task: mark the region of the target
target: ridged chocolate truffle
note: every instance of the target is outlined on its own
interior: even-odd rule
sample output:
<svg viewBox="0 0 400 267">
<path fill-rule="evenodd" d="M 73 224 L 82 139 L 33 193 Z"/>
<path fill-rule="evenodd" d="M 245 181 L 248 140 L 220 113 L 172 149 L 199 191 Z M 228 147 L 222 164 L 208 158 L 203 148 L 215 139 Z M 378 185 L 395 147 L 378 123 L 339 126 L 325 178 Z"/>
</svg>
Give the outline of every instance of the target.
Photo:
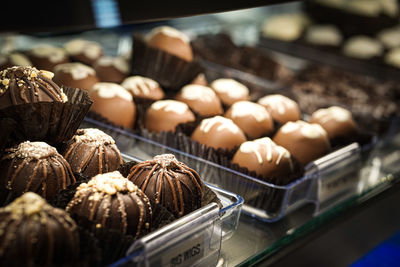
<svg viewBox="0 0 400 267">
<path fill-rule="evenodd" d="M 333 106 L 325 109 L 319 109 L 313 113 L 309 122 L 319 124 L 327 133 L 329 138 L 332 139 L 342 137 L 351 137 L 357 133 L 358 129 L 357 125 L 352 116 L 351 112 L 343 108 L 337 106 Z"/>
<path fill-rule="evenodd" d="M 269 137 L 264 137 L 266 138 L 257 139 L 253 141 L 248 141 L 243 143 L 233 157 L 232 162 L 238 164 L 239 166 L 247 168 L 248 170 L 256 172 L 260 176 L 268 178 L 277 178 L 277 179 L 290 176 L 294 171 L 294 164 L 289 151 L 283 147 L 275 144 Z"/>
<path fill-rule="evenodd" d="M 65 102 L 68 100 L 62 89 L 57 84 L 52 81 L 53 73 L 46 71 L 40 71 L 32 67 L 11 67 L 0 72 L 0 109 L 15 105 L 40 102 Z"/>
<path fill-rule="evenodd" d="M 28 55 L 33 64 L 36 68 L 45 70 L 54 71 L 55 66 L 59 64 L 68 63 L 69 59 L 66 52 L 63 48 L 46 45 L 41 45 L 36 47 L 35 47 L 28 52 Z"/>
<path fill-rule="evenodd" d="M 203 194 L 202 182 L 197 172 L 178 160 L 171 154 L 156 155 L 152 160 L 142 162 L 132 167 L 128 176 L 128 179 L 138 186 L 149 198 L 154 203 L 163 205 L 177 216 L 180 217 L 189 213 L 201 207 L 201 202 Z"/>
<path fill-rule="evenodd" d="M 55 73 L 54 80 L 57 84 L 66 86 L 74 88 L 78 88 L 83 89 L 89 91 L 93 86 L 95 84 L 99 82 L 99 80 L 94 69 L 90 67 L 80 63 L 63 63 L 65 64 L 60 64 L 55 67 Z"/>
<path fill-rule="evenodd" d="M 67 161 L 58 153 L 56 149 L 43 142 L 32 142 L 26 141 L 13 148 L 7 149 L 5 154 L 0 161 L 0 175 L 2 185 L 17 195 L 21 195 L 27 191 L 31 191 L 36 193 L 47 199 L 51 199 L 60 191 L 64 189 L 68 186 L 75 183 L 75 178 Z"/>
<path fill-rule="evenodd" d="M 146 37 L 149 45 L 174 55 L 184 60 L 189 62 L 193 60 L 193 52 L 190 44 L 190 40 L 188 36 L 174 28 L 167 26 L 162 26 L 153 29 Z"/>
<path fill-rule="evenodd" d="M 100 114 L 114 123 L 123 126 L 127 128 L 133 128 L 135 123 L 136 117 L 136 107 L 133 101 L 133 97 L 126 89 L 119 85 L 114 83 L 96 83 L 92 88 L 89 93 L 90 98 L 94 102 L 90 109 Z"/>
<path fill-rule="evenodd" d="M 33 66 L 32 62 L 30 61 L 28 57 L 21 53 L 15 52 L 11 52 L 13 53 L 1 54 L 0 55 L 0 70 L 15 66 L 23 66 L 21 67 Z"/>
<path fill-rule="evenodd" d="M 138 97 L 147 99 L 156 100 L 155 101 L 163 99 L 165 96 L 165 94 L 160 85 L 155 81 L 149 78 L 144 77 L 140 76 L 132 76 L 127 78 L 122 82 L 121 86 L 128 90 L 133 96 L 134 97 Z"/>
<path fill-rule="evenodd" d="M 291 154 L 295 158 L 304 166 L 310 162 L 323 156 L 329 152 L 331 148 L 329 140 L 326 132 L 320 125 L 312 123 L 312 124 L 302 121 L 298 121 L 294 122 L 288 122 L 280 128 L 272 140 L 278 145 L 285 147 Z"/>
<path fill-rule="evenodd" d="M 145 128 L 153 132 L 170 131 L 174 132 L 177 125 L 183 123 L 195 121 L 195 117 L 186 104 L 182 102 L 173 100 L 161 100 L 153 103 L 149 108 L 146 113 L 145 122 Z"/>
<path fill-rule="evenodd" d="M 66 209 L 78 223 L 82 220 L 87 220 L 93 223 L 92 230 L 95 231 L 102 228 L 116 230 L 125 235 L 130 235 L 136 237 L 151 227 L 152 217 L 152 208 L 148 197 L 135 185 L 130 181 L 123 177 L 118 171 L 96 175 L 87 183 L 82 183 L 77 189 L 73 198 L 68 204 Z"/>
<path fill-rule="evenodd" d="M 245 135 L 241 129 L 230 119 L 219 116 L 217 116 L 207 119 L 203 119 L 199 126 L 195 129 L 191 136 L 191 138 L 199 143 L 216 149 L 220 148 L 230 150 L 241 145 L 246 139 Z"/>
<path fill-rule="evenodd" d="M 265 136 L 272 132 L 274 128 L 273 120 L 268 111 L 262 106 L 258 104 L 248 101 L 240 101 L 233 104 L 228 110 L 225 114 L 225 116 L 233 121 L 248 137 L 253 138 L 258 138 L 262 136 Z"/>
<path fill-rule="evenodd" d="M 69 55 L 74 61 L 78 61 L 88 65 L 93 65 L 103 54 L 103 49 L 98 43 L 80 39 L 76 39 L 68 42 L 63 45 L 65 49 Z"/>
<path fill-rule="evenodd" d="M 129 74 L 129 65 L 127 60 L 121 57 L 112 57 L 104 56 L 96 61 L 93 67 L 95 70 L 100 81 L 104 82 L 121 83 Z"/>
<path fill-rule="evenodd" d="M 78 173 L 82 173 L 90 177 L 103 173 L 114 171 L 122 164 L 122 158 L 119 150 L 115 144 L 114 139 L 100 130 L 93 128 L 89 128 L 85 129 L 78 129 L 75 136 L 67 143 L 63 153 L 65 159 L 69 162 L 73 172 Z"/>
<path fill-rule="evenodd" d="M 79 238 L 77 225 L 64 210 L 52 207 L 46 201 L 36 194 L 30 192 L 23 195 L 7 206 L 0 209 L 0 266 L 72 266 L 78 264 L 79 250 Z"/>
<path fill-rule="evenodd" d="M 216 93 L 220 99 L 223 104 L 227 106 L 231 106 L 233 103 L 244 100 L 249 100 L 249 89 L 244 85 L 232 79 L 221 78 L 221 79 L 214 80 L 210 85 L 210 86 Z"/>
<path fill-rule="evenodd" d="M 185 103 L 196 113 L 203 117 L 208 117 L 217 115 L 221 115 L 223 112 L 222 106 L 220 100 L 212 89 L 206 86 L 191 84 L 185 86 L 180 90 L 176 96 L 176 99 Z"/>
<path fill-rule="evenodd" d="M 283 124 L 289 121 L 296 121 L 301 119 L 301 113 L 297 103 L 289 98 L 285 96 L 277 94 L 272 94 L 274 95 L 269 95 L 265 96 L 258 100 L 258 103 L 266 108 L 274 120 L 282 124 Z"/>
</svg>

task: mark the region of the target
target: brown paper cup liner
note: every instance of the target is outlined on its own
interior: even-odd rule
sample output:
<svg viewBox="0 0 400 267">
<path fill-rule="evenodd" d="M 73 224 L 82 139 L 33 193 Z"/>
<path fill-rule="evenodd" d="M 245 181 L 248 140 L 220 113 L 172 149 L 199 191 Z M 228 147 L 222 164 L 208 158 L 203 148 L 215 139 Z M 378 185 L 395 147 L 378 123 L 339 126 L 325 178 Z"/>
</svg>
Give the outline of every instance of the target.
<svg viewBox="0 0 400 267">
<path fill-rule="evenodd" d="M 133 47 L 134 55 L 132 58 L 132 72 L 135 74 L 151 78 L 157 81 L 162 87 L 174 90 L 179 90 L 182 86 L 191 82 L 197 75 L 203 71 L 201 65 L 194 61 L 188 62 L 180 58 L 156 48 L 147 45 L 143 37 L 135 34 L 133 37 Z"/>
<path fill-rule="evenodd" d="M 10 118 L 1 118 L 0 121 L 0 130 L 1 128 L 0 135 L 0 158 L 5 148 L 13 146 L 10 144 L 13 143 L 9 140 L 12 139 L 13 134 L 17 126 L 17 122 L 14 120 Z"/>
</svg>

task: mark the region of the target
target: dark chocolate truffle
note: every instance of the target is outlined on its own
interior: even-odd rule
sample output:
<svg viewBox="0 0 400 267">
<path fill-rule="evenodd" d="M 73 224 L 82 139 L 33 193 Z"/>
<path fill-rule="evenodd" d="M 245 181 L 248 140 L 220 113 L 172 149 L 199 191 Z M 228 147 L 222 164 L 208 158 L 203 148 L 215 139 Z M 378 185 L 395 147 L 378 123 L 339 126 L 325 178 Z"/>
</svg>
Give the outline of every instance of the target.
<svg viewBox="0 0 400 267">
<path fill-rule="evenodd" d="M 118 231 L 122 234 L 137 237 L 144 231 L 148 230 L 151 226 L 152 218 L 152 208 L 148 197 L 135 185 L 130 181 L 123 177 L 118 171 L 96 175 L 87 183 L 82 183 L 78 188 L 73 198 L 68 204 L 66 209 L 79 224 L 81 220 L 87 220 L 93 223 L 91 226 L 93 231 L 104 228 Z"/>
<path fill-rule="evenodd" d="M 31 49 L 28 53 L 28 55 L 33 64 L 36 68 L 45 70 L 54 71 L 55 66 L 59 64 L 68 63 L 69 59 L 66 52 L 63 48 L 46 45 L 41 45 Z"/>
<path fill-rule="evenodd" d="M 288 122 L 280 128 L 272 140 L 278 145 L 285 147 L 291 154 L 295 158 L 304 166 L 310 162 L 319 158 L 328 153 L 331 148 L 329 140 L 326 132 L 319 124 L 312 124 L 302 121 L 298 121 L 294 122 Z"/>
<path fill-rule="evenodd" d="M 163 205 L 177 216 L 180 217 L 200 208 L 203 194 L 202 186 L 202 182 L 197 172 L 178 160 L 171 154 L 156 155 L 152 160 L 142 162 L 132 167 L 128 176 L 128 179 L 138 186 L 149 198 L 154 203 Z"/>
<path fill-rule="evenodd" d="M 191 138 L 199 143 L 216 149 L 220 148 L 230 150 L 241 145 L 241 144 L 247 140 L 242 130 L 230 119 L 219 116 L 216 116 L 208 119 L 203 119 L 200 125 L 196 128 L 191 136 Z"/>
<path fill-rule="evenodd" d="M 122 82 L 121 86 L 128 90 L 133 96 L 134 97 L 138 97 L 147 99 L 156 100 L 155 101 L 163 99 L 165 97 L 165 93 L 157 82 L 149 78 L 144 77 L 140 76 L 132 76 L 127 78 Z"/>
<path fill-rule="evenodd" d="M 114 57 L 116 58 L 105 56 L 97 60 L 93 67 L 95 70 L 100 81 L 105 82 L 121 83 L 129 74 L 129 70 L 130 72 L 128 61 L 121 57 Z"/>
<path fill-rule="evenodd" d="M 30 61 L 28 57 L 21 53 L 15 52 L 11 52 L 13 53 L 5 54 L 0 54 L 0 70 L 15 66 L 23 66 L 21 67 L 33 66 L 32 62 Z"/>
<path fill-rule="evenodd" d="M 174 132 L 177 125 L 183 123 L 195 121 L 195 117 L 186 104 L 182 102 L 173 100 L 161 100 L 153 103 L 149 108 L 146 113 L 145 122 L 145 128 L 153 132 L 170 131 Z"/>
<path fill-rule="evenodd" d="M 90 98 L 94 102 L 90 109 L 100 114 L 114 123 L 123 126 L 127 128 L 133 128 L 135 123 L 136 117 L 136 107 L 133 101 L 133 97 L 126 89 L 119 85 L 114 83 L 96 83 L 90 91 L 89 94 Z"/>
<path fill-rule="evenodd" d="M 232 79 L 221 78 L 221 79 L 214 80 L 210 85 L 210 86 L 216 93 L 221 100 L 222 103 L 227 106 L 231 106 L 234 102 L 245 100 L 249 100 L 249 89 L 244 85 Z"/>
<path fill-rule="evenodd" d="M 358 133 L 358 128 L 352 116 L 351 112 L 343 108 L 337 106 L 333 106 L 326 109 L 319 109 L 313 113 L 309 122 L 319 124 L 327 133 L 329 138 L 332 139 L 340 137 L 351 137 Z"/>
<path fill-rule="evenodd" d="M 65 64 L 60 64 L 55 67 L 55 75 L 54 80 L 57 84 L 66 86 L 74 88 L 78 88 L 83 89 L 89 91 L 93 86 L 95 84 L 99 82 L 99 80 L 94 69 L 90 67 L 80 63 L 63 63 Z"/>
<path fill-rule="evenodd" d="M 266 108 L 274 120 L 282 124 L 283 124 L 289 121 L 296 121 L 301 119 L 301 113 L 299 108 L 296 102 L 285 96 L 277 94 L 272 94 L 274 95 L 269 95 L 265 96 L 258 100 L 258 103 Z"/>
<path fill-rule="evenodd" d="M 90 177 L 103 173 L 114 171 L 122 164 L 122 158 L 113 138 L 100 130 L 92 128 L 86 129 L 78 129 L 73 138 L 67 143 L 63 154 L 66 160 L 69 162 L 73 172 L 78 173 L 82 173 Z"/>
<path fill-rule="evenodd" d="M 30 192 L 23 195 L 7 206 L 0 209 L 0 266 L 72 266 L 78 264 L 79 250 L 79 238 L 77 225 L 75 223 L 65 211 L 51 206 L 43 199 L 34 193 Z"/>
<path fill-rule="evenodd" d="M 11 67 L 0 72 L 0 109 L 15 105 L 39 102 L 54 102 L 52 101 L 65 102 L 68 100 L 62 89 L 57 84 L 52 81 L 53 73 L 46 71 L 40 71 L 32 67 Z"/>
<path fill-rule="evenodd" d="M 233 104 L 228 110 L 224 116 L 230 119 L 238 126 L 239 126 L 246 135 L 251 138 L 258 138 L 262 136 L 265 136 L 272 132 L 274 128 L 273 120 L 268 111 L 262 106 L 258 104 L 248 101 L 240 101 Z"/>
<path fill-rule="evenodd" d="M 7 149 L 5 154 L 0 161 L 0 174 L 2 186 L 10 190 L 16 195 L 20 195 L 28 191 L 31 191 L 39 194 L 45 198 L 50 199 L 56 195 L 60 191 L 64 189 L 68 186 L 75 183 L 75 178 L 67 161 L 58 153 L 56 149 L 43 142 L 32 142 L 26 141 L 13 148 Z"/>
<path fill-rule="evenodd" d="M 103 49 L 98 43 L 85 40 L 77 39 L 68 42 L 63 45 L 65 49 L 69 55 L 74 61 L 78 61 L 88 65 L 93 65 L 103 54 Z"/>
<path fill-rule="evenodd" d="M 222 106 L 220 100 L 212 89 L 206 86 L 198 85 L 194 84 L 190 84 L 183 87 L 176 96 L 176 99 L 185 103 L 196 113 L 203 117 L 208 117 L 217 115 L 221 115 L 223 112 Z"/>
<path fill-rule="evenodd" d="M 147 39 L 147 43 L 151 46 L 157 48 L 166 52 L 174 55 L 184 60 L 189 62 L 193 60 L 193 54 L 192 49 L 190 43 L 190 39 L 186 35 L 174 28 L 167 26 L 162 26 L 153 29 L 146 37 Z"/>
</svg>

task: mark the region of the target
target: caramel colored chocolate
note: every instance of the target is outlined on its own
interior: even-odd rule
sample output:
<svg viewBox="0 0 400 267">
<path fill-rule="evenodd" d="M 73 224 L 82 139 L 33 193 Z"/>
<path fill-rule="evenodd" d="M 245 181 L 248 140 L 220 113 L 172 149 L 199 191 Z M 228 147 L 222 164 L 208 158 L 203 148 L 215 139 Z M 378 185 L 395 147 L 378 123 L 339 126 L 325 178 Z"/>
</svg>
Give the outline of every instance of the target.
<svg viewBox="0 0 400 267">
<path fill-rule="evenodd" d="M 17 195 L 21 195 L 27 191 L 31 191 L 36 193 L 47 199 L 51 199 L 60 191 L 75 183 L 75 178 L 67 161 L 58 153 L 56 149 L 43 142 L 32 142 L 26 141 L 13 148 L 7 149 L 5 154 L 0 161 L 0 178 L 2 186 L 10 190 Z"/>
<path fill-rule="evenodd" d="M 249 100 L 249 89 L 244 85 L 232 79 L 221 78 L 214 81 L 210 84 L 210 86 L 216 93 L 224 105 L 229 106 L 236 102 L 245 100 Z"/>
<path fill-rule="evenodd" d="M 165 93 L 157 82 L 149 78 L 144 77 L 140 76 L 132 76 L 127 78 L 122 82 L 121 86 L 128 90 L 133 96 L 134 97 L 138 97 L 147 99 L 156 100 L 155 101 L 163 99 L 165 97 Z"/>
<path fill-rule="evenodd" d="M 93 86 L 95 84 L 99 82 L 99 80 L 94 69 L 90 67 L 80 63 L 66 63 L 64 64 L 60 64 L 55 67 L 55 73 L 54 80 L 57 84 L 66 86 L 74 88 L 78 88 L 83 89 L 89 91 Z"/>
<path fill-rule="evenodd" d="M 92 222 L 92 232 L 102 228 L 119 231 L 122 234 L 137 237 L 144 231 L 150 229 L 152 220 L 152 208 L 148 197 L 135 185 L 130 181 L 123 177 L 118 171 L 96 175 L 87 183 L 82 183 L 77 189 L 74 197 L 68 204 L 66 209 L 78 223 L 82 220 L 87 220 Z"/>
<path fill-rule="evenodd" d="M 82 173 L 90 177 L 103 173 L 114 171 L 122 164 L 122 158 L 113 138 L 112 137 L 97 129 L 91 128 L 86 129 L 78 129 L 76 135 L 67 143 L 63 153 L 62 153 L 71 166 L 73 172 L 78 173 Z"/>
<path fill-rule="evenodd" d="M 6 207 L 0 208 L 0 266 L 72 266 L 77 265 L 79 254 L 79 241 L 78 228 L 76 224 L 65 211 L 51 206 L 46 201 L 36 194 L 30 192 L 24 194 Z"/>
<path fill-rule="evenodd" d="M 273 120 L 268 111 L 262 106 L 258 104 L 248 101 L 240 101 L 233 104 L 228 110 L 225 114 L 225 116 L 233 121 L 248 137 L 253 138 L 258 138 L 262 136 L 265 136 L 272 132 L 274 128 Z"/>
<path fill-rule="evenodd" d="M 296 102 L 285 96 L 277 94 L 269 95 L 265 96 L 258 100 L 258 104 L 259 104 L 265 107 L 271 115 L 274 120 L 282 124 L 283 124 L 289 121 L 296 121 L 301 119 L 301 113 L 299 108 Z"/>
<path fill-rule="evenodd" d="M 208 119 L 203 119 L 201 123 L 194 131 L 191 136 L 191 138 L 199 143 L 216 149 L 220 148 L 230 150 L 241 145 L 241 144 L 247 140 L 243 132 L 232 120 L 220 116 L 216 116 Z"/>
<path fill-rule="evenodd" d="M 36 68 L 45 70 L 54 71 L 55 66 L 59 64 L 68 63 L 69 59 L 66 52 L 63 48 L 46 45 L 41 45 L 31 49 L 28 53 L 28 55 L 33 64 Z"/>
<path fill-rule="evenodd" d="M 93 65 L 103 54 L 103 50 L 101 46 L 97 43 L 80 39 L 74 39 L 64 44 L 65 49 L 69 55 L 74 61 L 78 61 L 88 65 Z"/>
<path fill-rule="evenodd" d="M 197 172 L 178 160 L 171 154 L 156 155 L 152 160 L 142 162 L 132 167 L 128 176 L 128 179 L 138 186 L 149 198 L 153 202 L 157 204 L 162 204 L 177 216 L 180 217 L 200 208 L 203 193 L 202 186 L 202 182 Z"/>
<path fill-rule="evenodd" d="M 128 76 L 130 71 L 128 61 L 121 57 L 102 57 L 97 60 L 93 66 L 94 70 L 95 70 L 97 75 L 101 82 L 105 82 L 120 83 Z"/>
<path fill-rule="evenodd" d="M 46 71 L 40 71 L 32 67 L 11 67 L 0 72 L 0 109 L 15 105 L 25 104 L 25 103 L 48 102 L 58 101 L 59 102 L 65 102 L 68 100 L 62 89 L 57 84 L 52 81 L 53 73 Z"/>
</svg>

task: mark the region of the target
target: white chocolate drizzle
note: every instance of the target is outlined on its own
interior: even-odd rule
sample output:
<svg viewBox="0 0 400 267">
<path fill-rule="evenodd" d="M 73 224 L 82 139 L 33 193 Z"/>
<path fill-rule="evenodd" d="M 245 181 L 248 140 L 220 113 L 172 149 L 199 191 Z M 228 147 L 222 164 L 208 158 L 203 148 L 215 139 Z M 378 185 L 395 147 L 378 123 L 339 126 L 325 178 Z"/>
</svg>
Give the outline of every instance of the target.
<svg viewBox="0 0 400 267">
<path fill-rule="evenodd" d="M 191 100 L 198 100 L 204 102 L 211 102 L 216 99 L 217 99 L 217 97 L 214 91 L 210 88 L 205 86 L 194 84 L 190 84 L 185 86 L 181 89 L 181 95 L 184 99 Z"/>
<path fill-rule="evenodd" d="M 255 118 L 257 122 L 262 122 L 262 121 L 270 119 L 270 115 L 266 109 L 262 106 L 258 104 L 248 101 L 241 101 L 234 103 L 231 107 L 232 114 L 232 118 L 241 117 L 246 117 L 250 116 Z"/>
<path fill-rule="evenodd" d="M 101 83 L 97 83 L 93 86 L 92 90 L 97 91 L 98 95 L 103 98 L 109 98 L 118 97 L 124 99 L 128 101 L 132 101 L 133 99 L 132 95 L 123 87 L 115 83 L 99 82 Z"/>
<path fill-rule="evenodd" d="M 263 159 L 259 150 L 259 144 L 253 141 L 247 141 L 243 143 L 242 143 L 239 149 L 242 153 L 253 153 L 256 155 L 258 162 L 260 165 L 263 164 Z"/>
<path fill-rule="evenodd" d="M 292 100 L 289 98 L 282 95 L 276 94 L 272 94 L 274 95 L 269 95 L 265 96 L 258 100 L 258 103 L 264 106 L 269 106 L 272 110 L 276 110 L 280 115 L 284 114 L 287 110 L 291 109 L 296 108 L 297 104 Z"/>
<path fill-rule="evenodd" d="M 147 40 L 148 40 L 161 33 L 173 38 L 177 38 L 181 40 L 185 43 L 189 43 L 190 42 L 190 38 L 186 35 L 180 31 L 172 27 L 168 26 L 160 26 L 162 27 L 157 27 L 153 29 L 152 30 L 147 36 Z"/>
<path fill-rule="evenodd" d="M 130 91 L 133 91 L 134 95 L 142 95 L 140 94 L 147 95 L 145 96 L 150 95 L 153 90 L 161 86 L 155 81 L 149 78 L 140 76 L 132 76 L 127 78 L 123 81 L 121 85 L 125 88 Z"/>
<path fill-rule="evenodd" d="M 327 136 L 327 134 L 325 130 L 319 125 L 314 123 L 309 123 L 302 121 L 298 120 L 300 121 L 292 122 L 288 122 L 284 125 L 282 126 L 280 130 L 284 133 L 288 133 L 296 131 L 298 131 L 304 136 L 311 139 L 315 139 L 320 137 L 321 136 Z"/>
<path fill-rule="evenodd" d="M 345 122 L 343 121 L 351 120 L 352 118 L 351 112 L 343 108 L 337 106 L 333 106 L 325 109 L 320 109 L 313 113 L 312 116 L 319 120 L 320 120 L 321 123 L 325 123 L 332 120 L 340 122 Z"/>
<path fill-rule="evenodd" d="M 48 45 L 41 45 L 32 49 L 31 52 L 34 55 L 39 57 L 48 58 L 50 62 L 55 63 L 57 63 L 62 61 L 67 58 L 66 57 L 66 51 L 62 48 L 52 46 Z"/>
<path fill-rule="evenodd" d="M 230 97 L 235 99 L 244 97 L 249 95 L 249 89 L 244 85 L 232 79 L 221 78 L 216 80 L 211 83 L 210 87 L 214 89 L 217 93 L 221 93 L 226 94 Z"/>
<path fill-rule="evenodd" d="M 81 53 L 83 54 L 90 59 L 94 59 L 98 58 L 102 54 L 102 50 L 101 46 L 97 43 L 79 39 L 75 39 L 75 40 L 70 41 L 64 45 L 64 47 L 68 54 L 73 55 L 77 55 Z"/>
<path fill-rule="evenodd" d="M 96 75 L 96 73 L 94 69 L 86 65 L 79 63 L 63 63 L 65 64 L 60 64 L 55 67 L 55 72 L 63 72 L 71 74 L 72 78 L 75 80 L 81 80 L 86 78 L 90 75 Z"/>
<path fill-rule="evenodd" d="M 96 62 L 99 66 L 101 66 L 105 67 L 112 66 L 122 73 L 124 74 L 128 74 L 129 72 L 129 66 L 127 62 L 124 58 L 120 57 L 114 57 L 116 58 L 105 56 L 101 58 Z"/>
<path fill-rule="evenodd" d="M 11 53 L 9 56 L 11 63 L 17 66 L 24 66 L 22 67 L 32 66 L 32 64 L 30 60 L 24 55 L 20 53 Z"/>
<path fill-rule="evenodd" d="M 240 130 L 238 126 L 231 120 L 220 116 L 216 116 L 211 118 L 203 120 L 200 125 L 200 130 L 206 133 L 207 133 L 215 126 L 217 127 L 215 131 L 221 131 L 225 130 L 229 131 L 233 133 L 237 133 L 241 131 Z"/>
<path fill-rule="evenodd" d="M 167 112 L 173 112 L 177 114 L 183 114 L 189 110 L 188 106 L 184 103 L 179 101 L 171 100 L 161 100 L 153 103 L 150 108 L 153 109 L 157 110 L 161 110 L 161 109 Z"/>
</svg>

